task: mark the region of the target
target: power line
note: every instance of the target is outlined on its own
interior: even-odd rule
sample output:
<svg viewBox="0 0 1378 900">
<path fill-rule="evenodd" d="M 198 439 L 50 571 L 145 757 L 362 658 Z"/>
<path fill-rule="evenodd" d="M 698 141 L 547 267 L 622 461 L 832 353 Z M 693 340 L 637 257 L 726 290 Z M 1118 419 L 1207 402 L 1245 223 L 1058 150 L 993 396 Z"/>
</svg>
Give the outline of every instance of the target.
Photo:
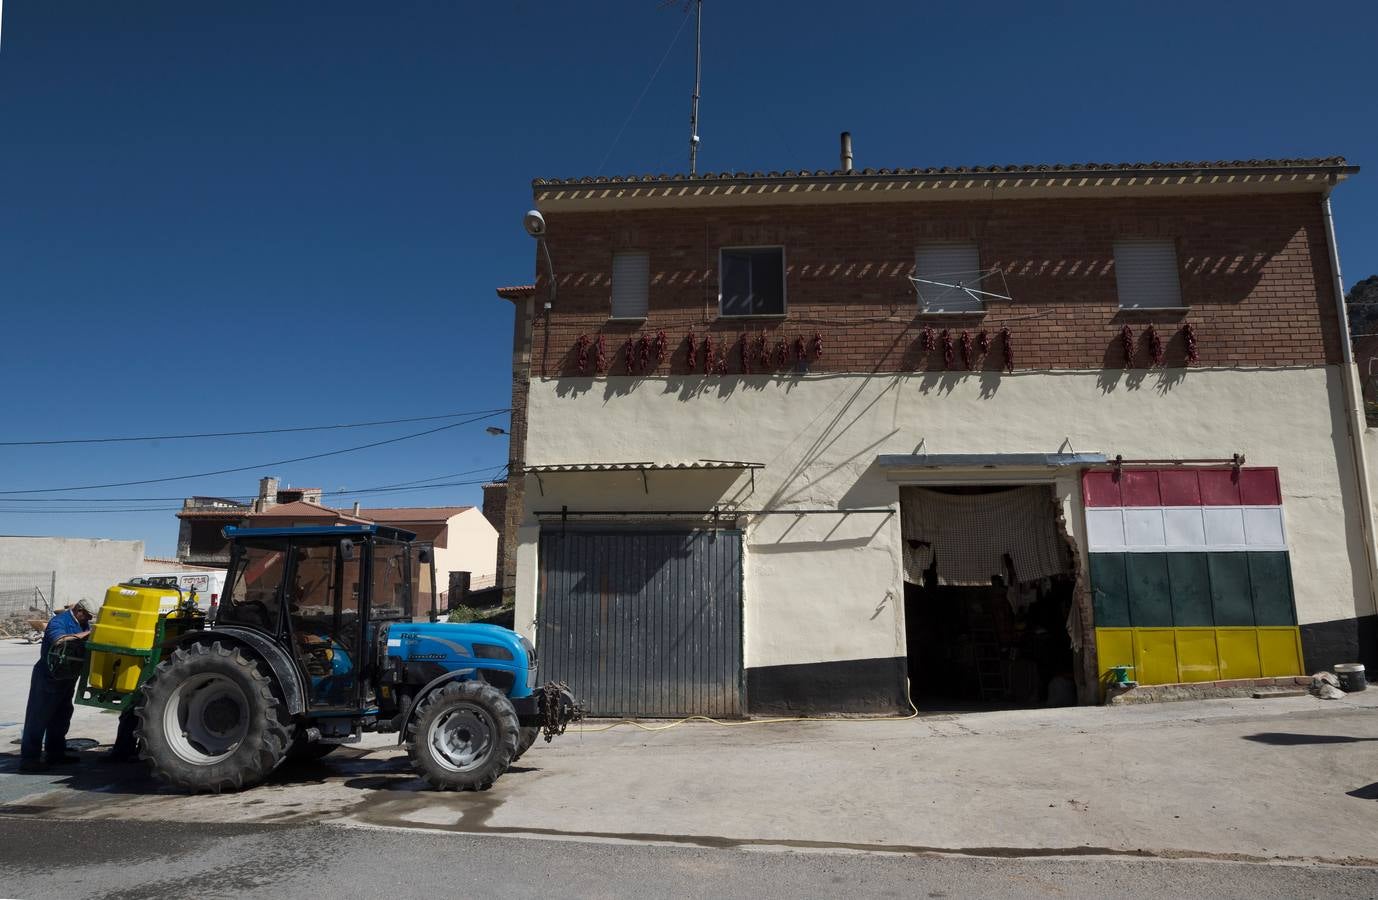
<svg viewBox="0 0 1378 900">
<path fill-rule="evenodd" d="M 0 495 L 9 495 L 43 493 L 54 493 L 70 491 L 141 485 L 193 479 L 253 470 L 336 456 L 422 437 L 463 426 L 508 411 L 504 410 L 475 416 L 469 419 L 406 435 L 356 446 L 293 458 L 205 472 L 131 481 L 35 489 L 11 490 L 0 491 Z"/>
<path fill-rule="evenodd" d="M 27 497 L 6 497 L 3 502 L 50 503 L 127 503 L 173 501 L 182 501 L 185 496 L 162 496 L 158 497 L 43 497 L 39 498 Z M 433 476 L 427 478 L 360 489 L 341 489 L 322 492 L 322 496 L 334 496 L 385 490 L 450 478 L 457 478 L 480 472 L 499 472 L 505 470 L 509 464 L 505 463 L 486 466 L 460 472 Z M 243 501 L 245 505 L 257 499 L 257 495 L 243 495 L 208 494 L 200 496 L 208 496 L 231 501 Z"/>
<path fill-rule="evenodd" d="M 36 515 L 55 514 L 92 514 L 115 513 L 156 512 L 177 512 L 183 510 L 182 506 L 159 506 L 157 507 L 101 508 L 68 508 L 60 509 L 38 508 L 8 508 L 0 507 L 0 514 L 32 514 Z M 469 486 L 487 483 L 488 479 L 445 482 L 400 488 L 375 488 L 352 491 L 336 492 L 349 494 L 372 493 L 395 493 L 458 486 Z M 345 511 L 335 507 L 323 507 L 322 508 L 338 511 Z"/>
<path fill-rule="evenodd" d="M 18 441 L 0 441 L 0 447 L 37 446 L 176 440 L 245 436 L 350 429 L 426 421 L 434 421 L 483 414 L 495 414 L 509 412 L 510 408 L 459 412 L 449 414 L 352 423 L 209 433 L 68 439 L 57 439 Z"/>
</svg>

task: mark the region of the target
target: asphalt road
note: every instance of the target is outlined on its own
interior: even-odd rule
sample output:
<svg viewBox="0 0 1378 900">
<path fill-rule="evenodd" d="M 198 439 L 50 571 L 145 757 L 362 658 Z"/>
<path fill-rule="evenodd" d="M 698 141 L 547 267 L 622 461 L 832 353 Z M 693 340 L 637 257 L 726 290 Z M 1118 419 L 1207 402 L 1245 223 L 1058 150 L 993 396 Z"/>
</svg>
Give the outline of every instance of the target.
<svg viewBox="0 0 1378 900">
<path fill-rule="evenodd" d="M 1096 897 L 1107 898 L 1190 896 L 1268 898 L 1369 898 L 1378 893 L 1378 874 L 1367 868 L 1108 859 L 976 859 L 888 854 L 743 851 L 529 839 L 326 826 L 186 825 L 122 820 L 64 821 L 0 817 L 0 895 L 27 898 L 96 898 L 339 897 L 586 897 L 703 898 L 742 897 L 836 898 L 840 896 L 958 898 Z"/>
</svg>

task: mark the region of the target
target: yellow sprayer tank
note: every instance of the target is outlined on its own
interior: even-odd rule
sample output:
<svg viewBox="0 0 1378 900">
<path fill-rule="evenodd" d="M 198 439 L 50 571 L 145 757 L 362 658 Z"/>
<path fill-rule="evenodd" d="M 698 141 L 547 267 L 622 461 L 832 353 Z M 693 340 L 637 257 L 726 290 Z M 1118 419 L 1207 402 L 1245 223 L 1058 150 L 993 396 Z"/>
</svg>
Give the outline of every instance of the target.
<svg viewBox="0 0 1378 900">
<path fill-rule="evenodd" d="M 90 640 L 91 644 L 131 650 L 151 650 L 159 616 L 175 608 L 180 598 L 178 590 L 146 585 L 119 584 L 108 589 L 95 621 Z M 112 690 L 125 693 L 136 689 L 145 657 L 105 650 L 92 649 L 88 685 L 93 690 Z"/>
</svg>

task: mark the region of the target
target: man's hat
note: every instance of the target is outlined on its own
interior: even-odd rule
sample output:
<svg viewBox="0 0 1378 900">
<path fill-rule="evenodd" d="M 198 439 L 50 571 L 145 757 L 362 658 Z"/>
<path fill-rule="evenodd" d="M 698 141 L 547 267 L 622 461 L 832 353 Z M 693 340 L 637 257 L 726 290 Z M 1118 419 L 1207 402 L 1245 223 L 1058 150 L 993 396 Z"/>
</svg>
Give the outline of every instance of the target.
<svg viewBox="0 0 1378 900">
<path fill-rule="evenodd" d="M 94 615 L 90 603 L 87 599 L 83 598 L 73 603 L 71 609 L 74 613 L 78 610 L 85 612 L 89 615 Z"/>
</svg>

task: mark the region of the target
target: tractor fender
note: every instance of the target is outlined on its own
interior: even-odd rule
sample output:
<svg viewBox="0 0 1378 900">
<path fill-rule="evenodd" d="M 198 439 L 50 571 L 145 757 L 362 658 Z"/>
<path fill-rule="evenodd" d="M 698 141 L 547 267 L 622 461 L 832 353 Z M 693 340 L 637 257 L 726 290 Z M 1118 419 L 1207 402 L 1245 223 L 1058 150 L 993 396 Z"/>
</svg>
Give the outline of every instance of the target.
<svg viewBox="0 0 1378 900">
<path fill-rule="evenodd" d="M 253 630 L 234 626 L 221 626 L 213 628 L 189 632 L 179 639 L 176 646 L 207 642 L 217 639 L 230 642 L 246 647 L 269 667 L 281 691 L 287 712 L 292 715 L 302 715 L 305 711 L 305 693 L 299 673 L 289 655 L 269 637 Z"/>
<path fill-rule="evenodd" d="M 407 708 L 398 728 L 398 744 L 402 745 L 406 740 L 408 729 L 416 711 L 419 709 L 426 697 L 441 687 L 453 681 L 471 680 L 476 670 L 472 668 L 467 668 L 447 672 L 433 679 L 415 694 Z"/>
</svg>

